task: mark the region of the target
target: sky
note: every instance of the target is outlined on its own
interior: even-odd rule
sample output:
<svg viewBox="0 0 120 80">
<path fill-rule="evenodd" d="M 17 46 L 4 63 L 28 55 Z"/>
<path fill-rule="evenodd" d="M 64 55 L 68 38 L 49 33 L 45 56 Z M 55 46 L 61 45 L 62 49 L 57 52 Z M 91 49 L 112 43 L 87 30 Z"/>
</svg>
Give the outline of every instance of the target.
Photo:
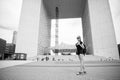
<svg viewBox="0 0 120 80">
<path fill-rule="evenodd" d="M 18 30 L 19 21 L 20 17 L 20 13 L 21 9 L 22 0 L 0 0 L 0 38 L 2 38 L 8 41 L 7 42 L 7 43 L 11 43 L 12 41 L 13 35 L 13 31 Z"/>
<path fill-rule="evenodd" d="M 81 18 L 70 18 L 68 19 L 59 19 L 59 28 L 58 26 L 59 30 L 58 32 L 59 34 L 59 39 L 58 37 L 59 41 L 59 44 L 64 43 L 68 44 L 72 44 L 72 45 L 76 43 L 76 37 L 80 35 L 83 40 L 82 35 L 82 29 Z M 50 22 L 52 23 L 51 28 L 52 26 L 51 31 L 51 46 L 54 46 L 55 44 L 55 19 L 54 19 Z"/>
<path fill-rule="evenodd" d="M 119 45 L 120 43 L 120 0 L 109 0 L 111 11 L 114 25 L 115 32 L 116 36 L 116 40 Z"/>
<path fill-rule="evenodd" d="M 19 23 L 21 10 L 22 4 L 22 0 L 0 0 L 0 38 L 2 38 L 6 40 L 8 41 L 6 42 L 11 42 L 12 40 L 13 35 L 12 37 L 12 35 L 14 30 L 18 30 Z M 82 37 L 82 28 L 81 19 L 79 18 L 75 18 L 77 19 L 63 19 L 59 20 L 59 43 L 64 43 L 71 44 L 75 43 L 76 39 L 76 36 L 81 35 Z M 120 31 L 120 4 L 119 6 L 120 0 L 109 0 L 110 4 L 111 11 L 114 24 L 115 31 L 117 43 L 120 43 L 120 35 L 119 37 Z M 54 29 L 55 27 L 54 22 L 56 21 L 52 20 L 51 23 L 52 21 L 52 34 L 51 32 L 52 38 L 51 36 L 52 41 L 51 44 L 54 45 Z M 74 24 L 75 28 L 73 26 Z M 69 25 L 69 29 L 68 27 Z M 69 35 L 71 36 L 68 36 Z"/>
</svg>

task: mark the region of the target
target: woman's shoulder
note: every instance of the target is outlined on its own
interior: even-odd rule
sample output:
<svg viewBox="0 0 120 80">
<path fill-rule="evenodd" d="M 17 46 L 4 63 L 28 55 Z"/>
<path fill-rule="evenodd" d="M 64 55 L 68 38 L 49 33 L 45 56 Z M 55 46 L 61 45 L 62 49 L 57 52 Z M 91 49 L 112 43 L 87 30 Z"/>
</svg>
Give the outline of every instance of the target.
<svg viewBox="0 0 120 80">
<path fill-rule="evenodd" d="M 75 43 L 75 45 L 79 44 L 77 43 L 79 42 Z"/>
</svg>

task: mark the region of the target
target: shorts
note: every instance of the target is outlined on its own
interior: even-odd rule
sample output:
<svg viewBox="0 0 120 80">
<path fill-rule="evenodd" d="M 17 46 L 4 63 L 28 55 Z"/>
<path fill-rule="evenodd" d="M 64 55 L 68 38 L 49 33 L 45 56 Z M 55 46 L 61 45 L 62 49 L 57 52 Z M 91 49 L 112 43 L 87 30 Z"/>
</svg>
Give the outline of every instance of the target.
<svg viewBox="0 0 120 80">
<path fill-rule="evenodd" d="M 86 54 L 82 51 L 84 50 L 82 50 L 78 52 L 76 50 L 76 55 L 80 55 L 81 54 L 85 55 Z"/>
</svg>

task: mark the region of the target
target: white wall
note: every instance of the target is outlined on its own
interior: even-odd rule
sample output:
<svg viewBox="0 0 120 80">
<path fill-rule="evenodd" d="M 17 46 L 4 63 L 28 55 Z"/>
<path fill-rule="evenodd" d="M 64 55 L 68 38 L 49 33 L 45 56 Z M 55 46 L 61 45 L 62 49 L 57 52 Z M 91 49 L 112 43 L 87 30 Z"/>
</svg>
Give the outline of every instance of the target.
<svg viewBox="0 0 120 80">
<path fill-rule="evenodd" d="M 110 10 L 109 4 L 108 0 L 87 0 L 89 9 L 90 21 L 91 30 L 92 34 L 93 48 L 95 56 L 96 55 L 108 57 L 112 57 L 113 58 L 118 59 L 119 55 L 118 57 L 118 51 L 116 41 L 114 29 L 113 23 Z"/>
<path fill-rule="evenodd" d="M 93 54 L 93 48 L 92 35 L 91 31 L 90 18 L 88 7 L 87 3 L 86 3 L 83 14 L 82 18 L 83 32 L 83 39 L 87 49 L 87 54 Z"/>
<path fill-rule="evenodd" d="M 51 41 L 50 37 L 51 39 L 51 20 L 48 13 L 47 14 L 46 7 L 44 5 L 43 1 L 42 0 L 41 4 L 42 2 L 40 10 L 40 15 L 39 28 L 39 33 L 38 46 L 38 55 L 41 55 L 45 53 L 43 52 L 48 52 L 46 53 L 50 52 L 46 50 L 50 47 L 50 41 L 51 43 L 50 39 Z"/>
<path fill-rule="evenodd" d="M 16 52 L 21 53 L 27 53 L 28 58 L 29 57 L 32 57 L 37 55 L 38 41 L 39 28 L 40 16 L 41 0 L 23 0 L 22 8 L 21 13 L 19 27 L 17 38 L 16 47 Z"/>
</svg>

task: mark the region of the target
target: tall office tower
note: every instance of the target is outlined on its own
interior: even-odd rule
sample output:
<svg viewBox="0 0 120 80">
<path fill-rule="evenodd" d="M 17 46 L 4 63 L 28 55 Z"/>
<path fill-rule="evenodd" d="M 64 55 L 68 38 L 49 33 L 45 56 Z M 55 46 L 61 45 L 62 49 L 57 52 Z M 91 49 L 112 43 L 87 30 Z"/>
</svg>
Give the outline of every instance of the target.
<svg viewBox="0 0 120 80">
<path fill-rule="evenodd" d="M 5 59 L 13 59 L 11 57 L 15 52 L 15 44 L 11 43 L 7 43 L 6 46 L 4 56 Z"/>
<path fill-rule="evenodd" d="M 17 35 L 17 31 L 14 31 L 13 34 L 13 38 L 12 43 L 15 44 L 16 44 Z"/>
<path fill-rule="evenodd" d="M 0 61 L 2 59 L 3 60 L 4 59 L 4 55 L 6 46 L 6 40 L 0 38 Z"/>
<path fill-rule="evenodd" d="M 6 45 L 5 54 L 14 54 L 15 52 L 15 44 L 11 43 L 7 43 Z"/>
</svg>

